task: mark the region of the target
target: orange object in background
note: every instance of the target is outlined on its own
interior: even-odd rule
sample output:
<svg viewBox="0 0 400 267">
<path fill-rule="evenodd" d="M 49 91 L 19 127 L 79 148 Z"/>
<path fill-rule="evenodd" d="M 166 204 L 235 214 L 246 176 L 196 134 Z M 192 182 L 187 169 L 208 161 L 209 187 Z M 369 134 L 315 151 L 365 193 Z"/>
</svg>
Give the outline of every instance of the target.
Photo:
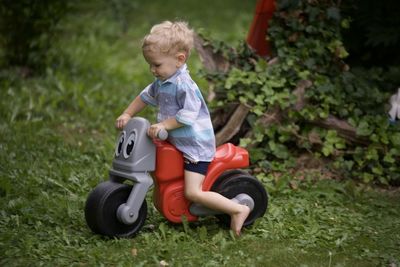
<svg viewBox="0 0 400 267">
<path fill-rule="evenodd" d="M 263 56 L 269 56 L 271 52 L 269 43 L 266 39 L 266 35 L 268 30 L 269 22 L 272 17 L 275 10 L 275 0 L 258 0 L 253 21 L 250 28 L 249 33 L 247 37 L 247 44 L 251 47 L 256 51 L 258 55 Z"/>
</svg>

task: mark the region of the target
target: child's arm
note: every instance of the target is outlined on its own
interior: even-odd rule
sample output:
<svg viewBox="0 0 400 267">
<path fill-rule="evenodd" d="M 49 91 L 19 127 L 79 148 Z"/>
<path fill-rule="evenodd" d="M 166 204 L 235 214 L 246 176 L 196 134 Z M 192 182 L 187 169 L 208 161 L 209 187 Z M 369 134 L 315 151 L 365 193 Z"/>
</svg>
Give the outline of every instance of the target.
<svg viewBox="0 0 400 267">
<path fill-rule="evenodd" d="M 116 125 L 115 123 L 116 128 L 121 129 L 124 127 L 129 120 L 129 119 L 142 110 L 148 105 L 142 100 L 141 100 L 140 96 L 137 96 L 130 104 L 126 109 L 116 120 Z"/>
</svg>

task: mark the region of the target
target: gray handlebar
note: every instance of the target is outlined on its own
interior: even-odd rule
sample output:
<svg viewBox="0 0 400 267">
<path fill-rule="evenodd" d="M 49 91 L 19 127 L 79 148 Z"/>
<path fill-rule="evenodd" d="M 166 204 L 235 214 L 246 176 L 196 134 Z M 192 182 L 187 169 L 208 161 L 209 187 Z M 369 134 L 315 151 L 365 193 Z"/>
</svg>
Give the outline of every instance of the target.
<svg viewBox="0 0 400 267">
<path fill-rule="evenodd" d="M 159 131 L 157 135 L 158 139 L 162 140 L 163 141 L 167 139 L 168 137 L 168 132 L 164 129 L 163 129 Z"/>
</svg>

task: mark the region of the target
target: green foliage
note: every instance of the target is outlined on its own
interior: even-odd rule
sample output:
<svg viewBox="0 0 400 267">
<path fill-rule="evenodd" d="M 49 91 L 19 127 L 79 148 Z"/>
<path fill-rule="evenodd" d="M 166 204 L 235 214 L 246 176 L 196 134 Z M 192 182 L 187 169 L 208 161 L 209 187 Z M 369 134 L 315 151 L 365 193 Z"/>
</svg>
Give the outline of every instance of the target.
<svg viewBox="0 0 400 267">
<path fill-rule="evenodd" d="M 0 42 L 4 61 L 2 65 L 7 67 L 12 66 L 26 67 L 37 70 L 42 69 L 47 63 L 47 53 L 54 39 L 55 28 L 59 20 L 63 17 L 67 10 L 69 5 L 66 1 L 58 0 L 20 0 L 16 1 L 10 0 L 1 0 L 0 5 Z"/>
<path fill-rule="evenodd" d="M 348 54 L 342 40 L 341 31 L 349 25 L 351 18 L 341 17 L 341 10 L 330 1 L 281 1 L 269 28 L 268 37 L 274 48 L 273 55 L 278 58 L 278 63 L 270 64 L 255 55 L 243 44 L 236 49 L 220 47 L 233 66 L 227 74 L 207 74 L 206 77 L 214 83 L 218 101 L 214 105 L 223 106 L 233 102 L 240 102 L 250 107 L 253 115 L 248 117 L 248 123 L 252 129 L 254 138 L 241 140 L 243 145 L 256 144 L 257 146 L 251 150 L 253 162 L 262 165 L 262 161 L 292 160 L 302 153 L 311 151 L 316 156 L 328 157 L 333 160 L 332 166 L 344 176 L 368 182 L 377 182 L 385 184 L 399 182 L 400 166 L 397 162 L 400 160 L 400 147 L 397 140 L 399 133 L 400 125 L 390 125 L 386 114 L 388 99 L 395 90 L 395 82 L 387 72 L 381 68 L 365 69 L 357 68 L 350 70 L 344 61 Z M 330 118 L 330 116 L 349 122 L 356 130 L 357 138 L 366 142 L 349 142 L 338 132 L 321 128 L 316 122 Z M 284 115 L 278 124 L 271 124 L 266 130 L 259 122 L 268 112 L 272 112 L 278 108 Z M 306 81 L 311 85 L 305 92 L 305 107 L 298 109 L 294 108 L 298 100 L 293 90 Z M 400 71 L 400 66 L 390 68 L 390 74 Z M 318 137 L 314 142 L 310 136 Z"/>
<path fill-rule="evenodd" d="M 400 57 L 397 50 L 400 45 L 400 33 L 398 30 L 400 23 L 400 19 L 398 15 L 400 11 L 400 5 L 398 1 L 392 0 L 381 1 L 365 0 L 355 0 L 351 1 L 342 2 L 342 13 L 351 16 L 350 27 L 344 31 L 344 39 L 346 46 L 349 50 L 351 55 L 349 60 L 353 64 L 385 67 L 389 65 L 398 65 L 400 61 Z"/>
</svg>

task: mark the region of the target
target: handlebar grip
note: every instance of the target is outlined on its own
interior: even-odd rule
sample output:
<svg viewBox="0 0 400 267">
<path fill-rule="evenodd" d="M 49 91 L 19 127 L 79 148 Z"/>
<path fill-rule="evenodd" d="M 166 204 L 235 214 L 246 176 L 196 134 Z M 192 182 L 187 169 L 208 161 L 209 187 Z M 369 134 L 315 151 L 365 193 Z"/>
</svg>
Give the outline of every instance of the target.
<svg viewBox="0 0 400 267">
<path fill-rule="evenodd" d="M 164 129 L 163 129 L 159 131 L 157 135 L 158 139 L 162 140 L 163 141 L 167 139 L 168 137 L 168 132 Z"/>
</svg>

